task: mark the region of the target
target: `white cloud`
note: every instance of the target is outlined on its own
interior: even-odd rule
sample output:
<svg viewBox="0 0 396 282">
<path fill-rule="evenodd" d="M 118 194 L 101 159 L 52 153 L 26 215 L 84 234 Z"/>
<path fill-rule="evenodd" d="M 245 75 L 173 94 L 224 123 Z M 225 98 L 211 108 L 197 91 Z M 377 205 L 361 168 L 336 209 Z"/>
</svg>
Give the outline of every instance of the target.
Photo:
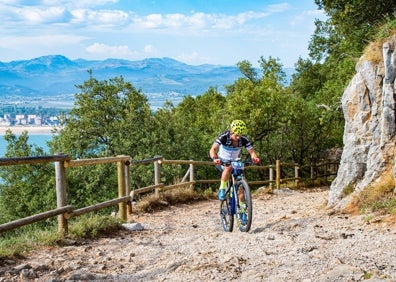
<svg viewBox="0 0 396 282">
<path fill-rule="evenodd" d="M 195 30 L 231 30 L 237 27 L 240 27 L 250 21 L 255 21 L 260 20 L 269 16 L 270 12 L 258 12 L 250 11 L 248 12 L 240 13 L 235 15 L 217 14 L 212 14 L 199 12 L 188 15 L 178 13 L 172 14 L 151 14 L 144 16 L 136 16 L 138 15 L 131 16 L 131 23 L 136 25 L 141 28 L 148 29 L 177 29 L 184 30 L 182 29 Z M 285 9 L 289 6 L 283 4 L 281 8 Z"/>
<path fill-rule="evenodd" d="M 80 0 L 76 1 L 64 0 L 44 0 L 40 2 L 42 3 L 40 4 L 47 6 L 58 6 L 67 7 L 71 9 L 80 8 L 95 7 L 102 6 L 108 4 L 116 3 L 119 1 L 117 0 Z"/>
<path fill-rule="evenodd" d="M 141 24 L 142 27 L 147 28 L 156 28 L 162 25 L 163 23 L 163 18 L 161 14 L 152 14 L 142 18 L 136 18 L 135 21 L 140 24 Z"/>
<path fill-rule="evenodd" d="M 203 13 L 196 13 L 194 14 L 188 18 L 188 20 L 189 24 L 198 28 L 201 28 L 207 26 L 208 19 L 208 15 Z"/>
<path fill-rule="evenodd" d="M 24 54 L 30 57 L 40 54 L 61 53 L 67 56 L 96 58 L 116 57 L 128 59 L 139 59 L 145 56 L 173 57 L 188 63 L 197 64 L 214 62 L 223 64 L 240 60 L 250 56 L 255 60 L 260 56 L 278 52 L 282 60 L 280 52 L 299 55 L 303 52 L 293 47 L 284 48 L 280 45 L 284 38 L 293 39 L 293 44 L 300 45 L 309 39 L 309 33 L 314 28 L 313 17 L 324 15 L 321 11 L 315 11 L 311 4 L 307 6 L 312 10 L 301 11 L 300 3 L 296 4 L 283 2 L 275 5 L 257 4 L 256 9 L 244 10 L 230 14 L 225 12 L 211 13 L 204 10 L 206 5 L 202 5 L 193 12 L 154 12 L 147 6 L 155 5 L 156 0 L 148 0 L 144 8 L 139 10 L 152 11 L 147 14 L 138 14 L 130 8 L 133 0 L 81 0 L 77 1 L 63 0 L 0 0 L 0 17 L 2 21 L 0 28 L 0 47 L 2 59 L 17 58 Z M 180 7 L 175 1 L 174 6 Z M 124 10 L 120 7 L 130 7 Z M 301 13 L 296 16 L 296 11 Z"/>
<path fill-rule="evenodd" d="M 68 13 L 67 12 L 64 8 L 60 7 L 51 7 L 43 9 L 35 7 L 24 7 L 26 8 L 19 9 L 15 11 L 17 15 L 19 15 L 20 19 L 25 20 L 28 22 L 35 24 L 44 23 L 54 22 L 58 21 L 62 21 L 66 18 Z"/>
<path fill-rule="evenodd" d="M 179 32 L 219 30 L 232 30 L 236 28 L 240 28 L 248 22 L 262 19 L 268 16 L 272 13 L 279 13 L 289 8 L 288 4 L 271 5 L 263 12 L 250 11 L 234 15 L 220 14 L 214 14 L 198 12 L 190 14 L 173 13 L 165 14 L 156 13 L 145 15 L 137 15 L 132 11 L 95 9 L 99 6 L 110 3 L 116 3 L 118 0 L 105 0 L 97 1 L 91 0 L 77 1 L 55 0 L 43 0 L 40 5 L 30 5 L 22 6 L 8 2 L 5 6 L 0 8 L 0 17 L 7 20 L 5 24 L 14 25 L 16 21 L 23 25 L 24 21 L 27 25 L 46 23 L 61 24 L 66 28 L 68 24 L 70 29 L 81 27 L 89 27 L 96 30 L 103 28 L 112 28 L 116 27 L 120 29 L 129 25 L 131 29 L 140 32 L 146 29 L 151 30 L 155 29 L 168 30 L 168 32 Z M 50 24 L 42 28 L 45 29 L 51 28 Z"/>
<path fill-rule="evenodd" d="M 277 13 L 284 12 L 290 9 L 290 4 L 286 3 L 281 3 L 277 4 L 269 5 L 266 10 L 270 13 Z"/>
<path fill-rule="evenodd" d="M 173 28 L 178 27 L 183 28 L 206 29 L 210 28 L 217 29 L 230 29 L 236 26 L 243 24 L 250 19 L 255 18 L 259 18 L 265 16 L 265 14 L 252 12 L 247 14 L 240 14 L 236 16 L 230 16 L 222 14 L 215 14 L 195 13 L 189 16 L 184 15 L 180 14 L 168 14 L 164 16 L 157 14 L 153 14 L 138 20 L 144 27 L 149 28 Z"/>
<path fill-rule="evenodd" d="M 151 45 L 146 45 L 145 47 L 144 45 L 143 52 L 147 54 L 151 54 L 155 52 L 155 50 L 153 46 Z"/>
<path fill-rule="evenodd" d="M 14 5 L 18 4 L 19 1 L 17 0 L 0 0 L 0 4 L 10 5 Z"/>
<path fill-rule="evenodd" d="M 86 52 L 97 55 L 104 55 L 112 57 L 127 57 L 133 55 L 133 53 L 129 48 L 129 47 L 125 45 L 111 46 L 101 43 L 94 43 L 86 48 Z"/>
<path fill-rule="evenodd" d="M 128 19 L 128 14 L 122 11 L 114 10 L 104 10 L 96 11 L 85 9 L 78 9 L 70 11 L 70 12 L 73 17 L 71 23 L 81 24 L 85 26 L 92 26 L 93 28 L 97 28 L 100 26 L 121 26 L 126 23 L 127 23 Z"/>
<path fill-rule="evenodd" d="M 188 64 L 200 64 L 208 62 L 209 64 L 210 60 L 208 57 L 206 57 L 200 56 L 198 52 L 195 51 L 190 54 L 184 54 L 184 53 L 176 57 L 177 60 L 184 62 Z"/>
</svg>

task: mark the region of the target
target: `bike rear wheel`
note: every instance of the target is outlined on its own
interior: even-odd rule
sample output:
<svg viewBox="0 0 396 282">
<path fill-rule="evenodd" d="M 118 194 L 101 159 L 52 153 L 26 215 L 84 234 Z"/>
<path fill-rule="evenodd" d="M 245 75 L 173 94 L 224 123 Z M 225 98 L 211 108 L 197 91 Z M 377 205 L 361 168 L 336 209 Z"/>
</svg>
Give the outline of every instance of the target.
<svg viewBox="0 0 396 282">
<path fill-rule="evenodd" d="M 224 231 L 228 232 L 232 232 L 233 230 L 234 220 L 234 216 L 232 213 L 231 207 L 231 203 L 232 199 L 230 195 L 230 189 L 227 189 L 225 200 L 221 201 L 220 204 L 220 211 L 221 223 Z"/>
<path fill-rule="evenodd" d="M 239 230 L 242 232 L 247 232 L 250 230 L 252 222 L 252 217 L 253 211 L 251 193 L 250 188 L 245 180 L 242 180 L 237 183 L 238 190 L 239 192 L 242 188 L 244 193 L 245 205 L 244 210 L 241 210 L 241 208 L 239 205 L 239 200 L 238 203 L 238 213 L 237 217 L 239 225 Z M 246 213 L 243 216 L 242 213 Z M 242 217 L 245 217 L 243 221 Z"/>
</svg>

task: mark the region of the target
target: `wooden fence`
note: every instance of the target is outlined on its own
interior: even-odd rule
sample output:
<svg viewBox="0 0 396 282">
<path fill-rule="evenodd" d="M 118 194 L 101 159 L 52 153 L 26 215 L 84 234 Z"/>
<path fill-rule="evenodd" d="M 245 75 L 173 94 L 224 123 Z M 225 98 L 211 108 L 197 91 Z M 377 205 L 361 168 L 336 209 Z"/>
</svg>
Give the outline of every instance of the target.
<svg viewBox="0 0 396 282">
<path fill-rule="evenodd" d="M 213 162 L 206 161 L 180 160 L 166 160 L 161 157 L 155 157 L 147 160 L 135 161 L 128 156 L 107 157 L 103 158 L 71 160 L 68 156 L 61 154 L 52 156 L 38 157 L 10 158 L 0 158 L 0 166 L 6 166 L 30 164 L 55 163 L 55 172 L 56 186 L 57 208 L 52 210 L 20 219 L 0 225 L 0 233 L 52 217 L 58 216 L 58 231 L 63 234 L 68 234 L 68 219 L 77 216 L 104 208 L 109 206 L 118 205 L 118 215 L 121 220 L 127 221 L 127 214 L 132 212 L 131 204 L 135 195 L 151 191 L 155 191 L 155 195 L 158 196 L 160 191 L 182 187 L 186 187 L 193 188 L 195 184 L 210 183 L 218 183 L 219 179 L 210 180 L 208 179 L 196 179 L 195 174 L 195 166 L 214 166 Z M 66 170 L 74 167 L 104 164 L 110 163 L 117 163 L 118 189 L 118 197 L 107 201 L 83 208 L 77 209 L 68 204 L 67 198 L 66 175 Z M 300 168 L 299 164 L 281 163 L 278 159 L 275 165 L 259 166 L 248 166 L 247 169 L 262 170 L 268 170 L 268 179 L 255 181 L 247 181 L 252 185 L 260 185 L 267 184 L 271 187 L 281 188 L 281 183 L 292 181 L 300 181 L 299 172 Z M 145 165 L 154 163 L 154 185 L 141 188 L 131 191 L 130 174 L 130 166 Z M 160 181 L 161 177 L 161 165 L 171 165 L 173 164 L 188 164 L 189 168 L 182 179 L 179 184 L 166 185 Z M 287 167 L 294 169 L 294 176 L 282 178 L 281 170 Z M 325 176 L 337 174 L 325 170 Z M 310 170 L 314 173 L 318 171 L 316 167 Z"/>
</svg>

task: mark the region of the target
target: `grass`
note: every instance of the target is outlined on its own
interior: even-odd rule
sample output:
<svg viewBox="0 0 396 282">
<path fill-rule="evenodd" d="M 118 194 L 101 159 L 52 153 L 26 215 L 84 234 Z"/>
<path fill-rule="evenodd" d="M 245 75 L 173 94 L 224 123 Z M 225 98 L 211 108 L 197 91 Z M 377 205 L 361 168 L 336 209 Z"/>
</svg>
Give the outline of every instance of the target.
<svg viewBox="0 0 396 282">
<path fill-rule="evenodd" d="M 353 193 L 354 191 L 354 189 L 355 183 L 350 183 L 350 184 L 343 188 L 341 195 L 342 198 L 344 198 Z"/>
<path fill-rule="evenodd" d="M 352 196 L 350 201 L 344 210 L 349 213 L 373 214 L 372 216 L 384 215 L 388 215 L 391 217 L 396 214 L 396 201 L 395 184 L 395 180 L 393 174 L 389 172 L 385 174 L 374 183 L 365 189 L 357 193 Z"/>
<path fill-rule="evenodd" d="M 379 41 L 385 39 L 394 34 L 395 34 L 396 30 L 396 20 L 394 19 L 390 20 L 388 20 L 382 25 L 377 28 L 377 30 L 376 35 L 374 39 Z"/>
<path fill-rule="evenodd" d="M 118 219 L 110 216 L 94 215 L 86 215 L 70 220 L 68 236 L 66 237 L 58 233 L 55 223 L 44 228 L 38 224 L 34 224 L 26 226 L 7 232 L 0 234 L 0 258 L 5 257 L 22 257 L 31 251 L 38 248 L 46 246 L 64 245 L 67 238 L 77 240 L 87 238 L 92 238 L 112 233 L 120 229 L 121 224 Z"/>
<path fill-rule="evenodd" d="M 42 246 L 50 245 L 58 239 L 58 235 L 50 230 L 50 228 L 43 229 L 39 227 L 31 225 L 31 226 L 23 227 L 15 231 L 6 232 L 1 234 L 0 247 L 0 257 L 20 257 L 32 250 L 38 248 Z"/>
<path fill-rule="evenodd" d="M 203 190 L 196 190 L 190 189 L 186 187 L 177 188 L 170 190 L 166 190 L 160 194 L 158 198 L 153 194 L 148 194 L 138 200 L 137 204 L 133 208 L 133 213 L 140 213 L 151 212 L 162 209 L 171 205 L 174 205 L 178 203 L 189 203 L 194 202 L 198 200 L 205 200 L 213 197 L 213 192 L 210 188 Z"/>
<path fill-rule="evenodd" d="M 395 186 L 395 180 L 391 172 L 383 176 L 370 186 L 359 193 L 359 205 L 361 209 L 373 212 L 382 213 L 388 213 L 392 214 L 396 212 L 396 196 L 394 192 Z"/>
<path fill-rule="evenodd" d="M 73 239 L 88 238 L 94 238 L 99 236 L 104 236 L 107 234 L 111 234 L 117 231 L 121 228 L 121 223 L 119 219 L 115 217 L 111 216 L 98 216 L 88 214 L 74 219 L 76 220 L 70 224 L 68 237 Z"/>
<path fill-rule="evenodd" d="M 365 49 L 363 53 L 364 54 L 364 58 L 371 62 L 375 64 L 382 63 L 383 61 L 382 47 L 384 42 L 389 41 L 389 40 L 396 32 L 396 20 L 387 20 L 386 23 L 378 27 L 377 30 L 374 40 L 374 41 L 369 44 L 368 45 Z"/>
<path fill-rule="evenodd" d="M 385 41 L 383 40 L 379 40 L 381 41 L 372 42 L 366 47 L 363 53 L 364 59 L 365 59 L 371 62 L 375 65 L 378 64 L 383 63 L 383 61 L 382 46 Z"/>
</svg>

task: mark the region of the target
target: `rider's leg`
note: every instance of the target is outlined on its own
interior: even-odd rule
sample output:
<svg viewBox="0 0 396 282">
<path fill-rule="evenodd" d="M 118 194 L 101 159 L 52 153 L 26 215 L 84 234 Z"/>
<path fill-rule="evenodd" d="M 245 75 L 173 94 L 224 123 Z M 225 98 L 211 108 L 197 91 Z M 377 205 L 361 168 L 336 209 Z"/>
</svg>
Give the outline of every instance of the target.
<svg viewBox="0 0 396 282">
<path fill-rule="evenodd" d="M 227 187 L 227 183 L 230 176 L 231 170 L 232 169 L 231 166 L 226 167 L 225 165 L 223 168 L 223 171 L 221 177 L 221 181 L 219 189 L 219 193 L 218 196 L 219 200 L 224 200 L 225 196 L 225 190 Z"/>
<path fill-rule="evenodd" d="M 227 183 L 229 179 L 231 173 L 232 167 L 230 166 L 225 166 L 223 169 L 222 175 L 221 177 L 221 181 L 225 181 L 225 183 Z"/>
<path fill-rule="evenodd" d="M 241 186 L 238 191 L 238 196 L 240 205 L 244 205 L 245 203 L 244 190 L 243 186 Z"/>
<path fill-rule="evenodd" d="M 242 186 L 240 186 L 238 192 L 239 205 L 240 211 L 241 220 L 242 224 L 246 224 L 247 223 L 246 208 L 244 193 L 244 187 Z"/>
</svg>

